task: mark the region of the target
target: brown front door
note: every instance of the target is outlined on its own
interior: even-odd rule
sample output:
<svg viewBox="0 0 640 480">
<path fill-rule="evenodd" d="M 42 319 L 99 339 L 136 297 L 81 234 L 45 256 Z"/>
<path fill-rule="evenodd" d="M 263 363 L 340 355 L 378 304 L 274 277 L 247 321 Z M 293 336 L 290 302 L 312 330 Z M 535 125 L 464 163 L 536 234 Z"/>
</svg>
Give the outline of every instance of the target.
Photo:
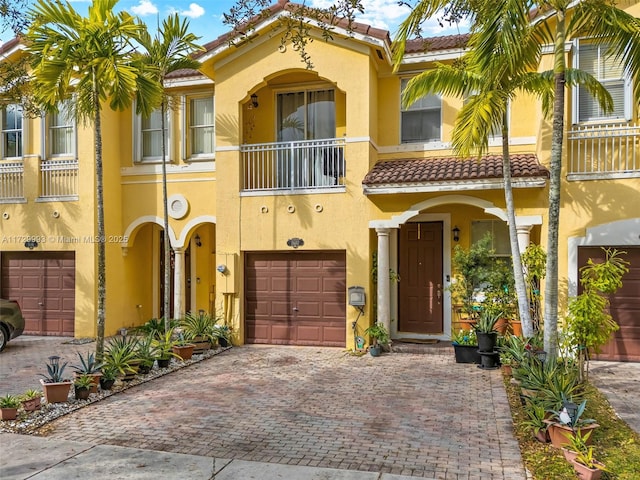
<svg viewBox="0 0 640 480">
<path fill-rule="evenodd" d="M 245 270 L 245 307 L 246 343 L 252 343 L 297 345 L 346 346 L 346 252 L 336 252 L 286 252 L 250 253 L 246 255 Z"/>
<path fill-rule="evenodd" d="M 400 277 L 399 288 L 399 332 L 417 333 L 436 334 L 443 333 L 443 296 L 442 285 L 443 271 L 443 222 L 421 222 L 402 225 L 400 230 L 399 253 L 399 272 Z"/>
<path fill-rule="evenodd" d="M 50 335 L 74 336 L 75 308 L 75 252 L 4 252 L 2 258 L 1 297 L 18 301 L 25 319 L 25 334 Z"/>
<path fill-rule="evenodd" d="M 610 296 L 610 313 L 614 321 L 619 325 L 620 329 L 613 334 L 611 340 L 601 348 L 601 353 L 593 357 L 599 360 L 620 361 L 629 361 L 640 362 L 640 247 L 620 246 L 615 249 L 627 252 L 622 258 L 629 262 L 629 272 L 622 277 L 622 287 Z M 604 260 L 605 254 L 601 247 L 578 247 L 578 259 L 579 267 L 586 265 L 589 258 L 596 260 Z M 582 292 L 583 288 L 579 287 L 578 292 Z"/>
</svg>

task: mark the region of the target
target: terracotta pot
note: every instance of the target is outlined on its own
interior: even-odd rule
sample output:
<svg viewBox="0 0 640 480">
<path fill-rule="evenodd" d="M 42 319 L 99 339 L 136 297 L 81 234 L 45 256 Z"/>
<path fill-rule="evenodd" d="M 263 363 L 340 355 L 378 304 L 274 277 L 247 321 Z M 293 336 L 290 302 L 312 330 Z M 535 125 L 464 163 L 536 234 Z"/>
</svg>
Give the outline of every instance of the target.
<svg viewBox="0 0 640 480">
<path fill-rule="evenodd" d="M 90 389 L 90 393 L 98 393 L 98 387 L 100 384 L 100 379 L 102 375 L 101 371 L 96 373 L 88 374 L 87 375 L 91 377 L 92 377 L 92 385 Z M 76 372 L 74 374 L 74 378 L 78 378 L 76 377 L 83 375 L 82 373 Z"/>
<path fill-rule="evenodd" d="M 473 320 L 467 319 L 463 319 L 456 322 L 456 323 L 459 329 L 465 331 L 471 331 L 476 322 Z"/>
<path fill-rule="evenodd" d="M 194 347 L 193 354 L 201 354 L 211 349 L 212 345 L 210 341 L 205 339 L 204 337 L 195 337 L 193 340 Z"/>
<path fill-rule="evenodd" d="M 501 367 L 503 371 L 506 375 L 511 376 L 512 374 L 512 366 L 509 364 L 502 364 Z"/>
<path fill-rule="evenodd" d="M 2 407 L 4 408 L 0 408 L 0 419 L 3 420 L 15 420 L 17 417 L 17 408 L 12 408 Z"/>
<path fill-rule="evenodd" d="M 534 433 L 534 438 L 541 443 L 547 443 L 549 442 L 549 438 L 547 430 L 543 430 L 539 430 L 535 435 Z"/>
<path fill-rule="evenodd" d="M 601 468 L 597 468 L 591 469 L 575 460 L 571 462 L 578 477 L 583 480 L 597 480 L 601 478 L 602 472 Z M 600 466 L 604 468 L 604 464 L 597 462 Z"/>
<path fill-rule="evenodd" d="M 522 326 L 521 321 L 511 320 L 510 322 L 511 330 L 512 334 L 517 336 L 522 337 Z"/>
<path fill-rule="evenodd" d="M 188 345 L 174 346 L 172 348 L 173 352 L 177 355 L 183 360 L 188 360 L 192 358 L 193 353 L 195 346 L 194 344 L 186 344 Z"/>
<path fill-rule="evenodd" d="M 506 332 L 509 325 L 509 319 L 505 318 L 499 318 L 496 323 L 494 329 L 501 335 L 505 335 Z"/>
<path fill-rule="evenodd" d="M 47 383 L 42 379 L 40 379 L 43 389 L 44 396 L 47 403 L 62 403 L 67 402 L 72 383 L 71 381 L 62 382 L 56 383 Z"/>
<path fill-rule="evenodd" d="M 40 409 L 41 405 L 41 399 L 42 398 L 39 397 L 31 399 L 27 400 L 24 400 L 21 402 L 24 410 L 27 412 L 31 412 Z"/>
<path fill-rule="evenodd" d="M 575 432 L 569 427 L 559 423 L 550 421 L 546 421 L 549 425 L 548 430 L 552 445 L 556 448 L 561 448 L 566 445 L 570 444 L 570 438 L 574 436 Z M 594 423 L 577 429 L 583 436 L 589 431 L 599 427 L 599 425 Z M 590 435 L 586 442 L 589 446 L 591 444 L 593 435 Z"/>
<path fill-rule="evenodd" d="M 569 463 L 572 463 L 576 458 L 578 454 L 578 453 L 565 447 L 562 447 L 562 451 L 565 458 Z"/>
</svg>

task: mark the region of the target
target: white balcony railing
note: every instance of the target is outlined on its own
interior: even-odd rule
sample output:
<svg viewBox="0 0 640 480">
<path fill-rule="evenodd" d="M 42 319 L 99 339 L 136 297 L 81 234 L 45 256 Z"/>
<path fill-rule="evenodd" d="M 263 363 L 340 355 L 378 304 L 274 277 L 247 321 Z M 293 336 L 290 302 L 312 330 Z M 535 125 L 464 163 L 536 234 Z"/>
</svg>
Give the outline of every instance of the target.
<svg viewBox="0 0 640 480">
<path fill-rule="evenodd" d="M 43 199 L 77 198 L 78 194 L 78 177 L 79 171 L 77 159 L 68 159 L 66 160 L 49 160 L 41 161 L 40 165 L 41 181 L 40 198 Z"/>
<path fill-rule="evenodd" d="M 24 200 L 24 164 L 22 160 L 14 160 L 10 161 L 0 161 L 0 202 L 5 203 L 10 203 Z"/>
<path fill-rule="evenodd" d="M 629 124 L 621 124 L 619 125 L 586 125 L 576 126 L 568 132 L 569 151 L 568 180 L 640 177 L 640 126 Z"/>
<path fill-rule="evenodd" d="M 340 188 L 344 188 L 345 164 L 344 153 L 345 139 L 323 139 L 316 140 L 241 145 L 241 150 L 243 170 L 243 191 L 289 191 Z"/>
</svg>

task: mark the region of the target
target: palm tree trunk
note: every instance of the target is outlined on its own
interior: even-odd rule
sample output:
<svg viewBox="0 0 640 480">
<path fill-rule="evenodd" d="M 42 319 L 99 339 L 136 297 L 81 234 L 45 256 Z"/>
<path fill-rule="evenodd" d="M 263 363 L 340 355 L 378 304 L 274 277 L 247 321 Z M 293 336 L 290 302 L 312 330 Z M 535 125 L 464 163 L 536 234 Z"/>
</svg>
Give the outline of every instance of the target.
<svg viewBox="0 0 640 480">
<path fill-rule="evenodd" d="M 563 10 L 558 10 L 556 15 L 557 21 L 554 51 L 554 75 L 555 83 L 550 166 L 548 230 L 544 312 L 544 347 L 548 356 L 553 358 L 557 357 L 558 337 L 558 242 L 561 184 L 561 174 L 565 100 L 565 77 L 566 65 L 564 48 L 565 38 L 565 16 Z"/>
<path fill-rule="evenodd" d="M 102 140 L 101 125 L 101 115 L 100 100 L 94 88 L 95 116 L 94 120 L 95 132 L 96 189 L 97 228 L 98 246 L 97 277 L 98 283 L 97 287 L 98 293 L 96 355 L 97 361 L 101 363 L 104 352 L 105 320 L 106 284 L 106 263 L 104 209 L 103 186 Z M 94 83 L 95 81 L 95 71 L 94 73 Z"/>
<path fill-rule="evenodd" d="M 170 244 L 169 230 L 168 207 L 167 177 L 166 168 L 165 109 L 165 101 L 163 100 L 161 104 L 162 160 L 162 181 L 163 203 L 163 210 L 164 266 L 163 278 L 164 284 L 163 312 L 165 328 L 165 332 L 170 331 L 170 295 L 171 291 Z"/>
<path fill-rule="evenodd" d="M 513 266 L 514 280 L 517 297 L 519 316 L 522 323 L 523 334 L 525 338 L 529 338 L 533 336 L 533 327 L 526 290 L 516 226 L 515 213 L 515 209 L 511 179 L 509 144 L 509 136 L 507 112 L 505 108 L 503 115 L 502 140 L 502 150 L 503 156 L 502 161 L 504 184 L 505 200 L 507 213 L 509 234 Z"/>
</svg>

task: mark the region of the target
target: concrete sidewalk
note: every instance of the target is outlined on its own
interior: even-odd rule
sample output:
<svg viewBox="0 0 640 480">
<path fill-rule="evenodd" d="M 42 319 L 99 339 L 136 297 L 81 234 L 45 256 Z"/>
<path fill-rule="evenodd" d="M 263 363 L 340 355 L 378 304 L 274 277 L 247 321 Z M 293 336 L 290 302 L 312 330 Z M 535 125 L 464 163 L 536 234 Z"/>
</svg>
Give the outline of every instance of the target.
<svg viewBox="0 0 640 480">
<path fill-rule="evenodd" d="M 185 454 L 161 452 L 109 445 L 90 445 L 81 442 L 12 434 L 0 434 L 0 476 L 3 480 L 44 479 L 48 480 L 101 479 L 154 480 L 158 479 L 221 480 L 367 480 L 420 480 L 421 477 L 411 477 L 385 473 L 357 471 L 305 466 L 298 466 L 215 458 Z"/>
</svg>

